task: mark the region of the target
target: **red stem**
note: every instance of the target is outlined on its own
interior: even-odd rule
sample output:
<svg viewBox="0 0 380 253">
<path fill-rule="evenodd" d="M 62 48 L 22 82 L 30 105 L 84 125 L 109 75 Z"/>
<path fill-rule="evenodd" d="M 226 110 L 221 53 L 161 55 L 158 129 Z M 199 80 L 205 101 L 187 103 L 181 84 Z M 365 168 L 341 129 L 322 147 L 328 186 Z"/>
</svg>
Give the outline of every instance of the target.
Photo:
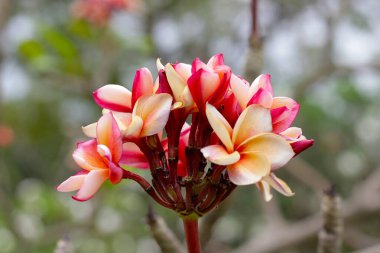
<svg viewBox="0 0 380 253">
<path fill-rule="evenodd" d="M 183 220 L 186 238 L 186 242 L 188 250 L 188 253 L 200 253 L 202 252 L 199 238 L 198 225 L 198 219 L 188 219 L 184 218 Z"/>
</svg>

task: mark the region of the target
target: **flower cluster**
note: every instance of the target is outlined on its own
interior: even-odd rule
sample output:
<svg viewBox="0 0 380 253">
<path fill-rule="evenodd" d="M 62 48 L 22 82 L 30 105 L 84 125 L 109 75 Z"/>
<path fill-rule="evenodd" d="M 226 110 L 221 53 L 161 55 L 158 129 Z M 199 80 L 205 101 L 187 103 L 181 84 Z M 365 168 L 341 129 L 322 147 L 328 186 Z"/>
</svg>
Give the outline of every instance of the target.
<svg viewBox="0 0 380 253">
<path fill-rule="evenodd" d="M 79 18 L 87 20 L 97 25 L 104 25 L 108 21 L 111 16 L 113 12 L 120 10 L 127 10 L 135 8 L 137 3 L 136 0 L 76 0 L 72 6 L 72 11 L 74 15 Z"/>
<path fill-rule="evenodd" d="M 80 201 L 88 200 L 95 194 L 104 181 L 108 180 L 116 185 L 123 179 L 135 180 L 156 202 L 185 216 L 194 215 L 200 216 L 214 208 L 232 192 L 237 185 L 256 184 L 267 201 L 271 199 L 271 187 L 287 196 L 292 196 L 292 192 L 285 182 L 274 174 L 293 157 L 313 144 L 313 140 L 308 140 L 303 136 L 300 128 L 290 127 L 299 110 L 299 106 L 292 98 L 282 97 L 274 97 L 269 75 L 261 75 L 255 79 L 251 85 L 245 80 L 233 74 L 230 67 L 226 66 L 222 54 L 214 55 L 206 64 L 197 58 L 192 64 L 178 63 L 164 65 L 157 60 L 158 76 L 155 81 L 147 67 L 137 70 L 133 83 L 132 92 L 122 86 L 109 84 L 100 88 L 93 93 L 96 103 L 103 108 L 103 113 L 98 121 L 83 128 L 84 133 L 92 139 L 79 143 L 73 155 L 74 160 L 83 169 L 58 186 L 58 190 L 65 192 L 78 190 L 73 198 Z M 129 170 L 130 167 L 150 170 L 151 181 Z"/>
</svg>

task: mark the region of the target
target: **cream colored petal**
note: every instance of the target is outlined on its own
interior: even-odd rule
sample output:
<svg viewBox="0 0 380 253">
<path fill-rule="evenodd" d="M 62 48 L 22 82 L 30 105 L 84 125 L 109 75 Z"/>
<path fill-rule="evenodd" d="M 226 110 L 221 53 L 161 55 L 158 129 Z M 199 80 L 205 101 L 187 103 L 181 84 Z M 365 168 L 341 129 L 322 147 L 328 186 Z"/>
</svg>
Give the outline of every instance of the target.
<svg viewBox="0 0 380 253">
<path fill-rule="evenodd" d="M 230 165 L 235 163 L 240 160 L 240 156 L 238 152 L 228 153 L 226 149 L 222 146 L 218 145 L 212 145 L 201 149 L 201 151 L 204 157 L 211 162 L 220 165 Z"/>
<path fill-rule="evenodd" d="M 132 119 L 132 115 L 133 114 L 129 113 L 113 112 L 113 114 L 118 126 L 121 131 L 125 131 L 130 124 L 131 124 Z"/>
<path fill-rule="evenodd" d="M 277 177 L 276 176 L 274 173 L 269 174 L 271 175 L 265 177 L 264 180 L 265 181 L 276 190 L 282 194 L 289 197 L 294 195 L 294 193 L 286 183 L 281 179 Z"/>
<path fill-rule="evenodd" d="M 187 85 L 186 80 L 183 79 L 175 70 L 172 65 L 173 64 L 168 63 L 165 67 L 165 70 L 168 82 L 172 91 L 176 101 L 181 101 L 181 96 L 183 92 L 183 91 Z"/>
<path fill-rule="evenodd" d="M 237 148 L 241 143 L 255 135 L 262 133 L 271 132 L 272 130 L 272 126 L 270 110 L 269 110 L 257 105 L 250 105 L 242 112 L 237 121 L 234 128 L 232 137 L 232 141 Z"/>
<path fill-rule="evenodd" d="M 240 160 L 236 163 L 227 167 L 227 171 L 230 179 L 234 184 L 239 185 L 247 185 L 256 183 L 260 181 L 263 176 L 267 175 L 270 171 L 270 162 L 265 155 L 258 152 L 249 152 L 245 153 L 240 153 Z"/>
<path fill-rule="evenodd" d="M 185 107 L 194 107 L 194 101 L 188 86 L 186 86 L 183 91 L 183 92 L 181 96 L 181 101 L 183 101 Z"/>
<path fill-rule="evenodd" d="M 259 189 L 261 194 L 265 201 L 270 201 L 273 197 L 273 195 L 271 193 L 271 188 L 269 184 L 266 181 L 262 180 L 256 184 L 258 188 Z"/>
<path fill-rule="evenodd" d="M 136 138 L 140 137 L 141 131 L 143 127 L 143 120 L 138 116 L 133 116 L 130 124 L 124 133 L 124 135 L 128 138 Z"/>
<path fill-rule="evenodd" d="M 109 175 L 109 171 L 107 170 L 94 170 L 89 172 L 86 176 L 80 189 L 77 193 L 73 198 L 79 201 L 85 201 L 93 197 L 93 196 L 108 177 Z"/>
<path fill-rule="evenodd" d="M 267 157 L 271 164 L 272 170 L 276 170 L 286 164 L 295 154 L 290 144 L 282 137 L 278 135 L 270 133 L 264 133 L 266 134 L 261 134 L 253 137 L 242 143 L 238 148 L 238 152 L 259 152 Z"/>
<path fill-rule="evenodd" d="M 212 105 L 207 103 L 206 106 L 206 115 L 209 122 L 214 131 L 219 138 L 225 146 L 228 152 L 232 152 L 233 150 L 233 144 L 231 140 L 232 131 L 233 131 L 231 127 L 227 121 L 219 111 Z"/>
<path fill-rule="evenodd" d="M 159 58 L 157 58 L 156 63 L 157 69 L 158 71 L 163 70 L 165 69 L 164 65 L 161 63 L 161 59 Z"/>
<path fill-rule="evenodd" d="M 96 138 L 96 130 L 97 122 L 90 124 L 86 126 L 82 127 L 82 130 L 85 135 L 91 138 Z"/>
<path fill-rule="evenodd" d="M 249 85 L 248 85 L 242 80 L 238 77 L 236 75 L 232 74 L 231 76 L 230 83 L 231 89 L 237 100 L 241 108 L 245 109 L 250 98 L 249 95 L 248 90 L 249 92 Z"/>
<path fill-rule="evenodd" d="M 141 97 L 136 103 L 135 107 L 137 107 L 136 111 L 136 115 L 140 116 L 144 124 L 140 134 L 141 137 L 152 135 L 162 131 L 166 124 L 169 116 L 172 102 L 172 96 L 166 93 L 159 94 L 155 94 L 147 97 Z"/>
<path fill-rule="evenodd" d="M 86 176 L 86 174 L 82 174 L 78 175 L 75 175 L 70 177 L 59 185 L 57 188 L 58 191 L 63 192 L 69 192 L 79 190 L 82 185 Z"/>
<path fill-rule="evenodd" d="M 302 137 L 302 129 L 297 127 L 291 127 L 286 130 L 280 133 L 280 134 L 289 138 L 296 139 L 300 137 L 301 135 Z"/>
</svg>

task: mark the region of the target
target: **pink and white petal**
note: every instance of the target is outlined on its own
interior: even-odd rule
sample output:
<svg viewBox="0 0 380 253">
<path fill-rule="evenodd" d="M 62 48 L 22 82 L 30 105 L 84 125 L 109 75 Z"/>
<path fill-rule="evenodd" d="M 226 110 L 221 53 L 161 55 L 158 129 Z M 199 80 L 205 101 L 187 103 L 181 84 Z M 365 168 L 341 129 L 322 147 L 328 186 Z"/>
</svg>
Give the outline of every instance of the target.
<svg viewBox="0 0 380 253">
<path fill-rule="evenodd" d="M 109 148 L 111 153 L 113 162 L 118 162 L 121 156 L 122 148 L 122 138 L 120 130 L 116 121 L 111 112 L 110 112 L 103 115 L 99 120 L 97 124 L 97 143 L 104 145 Z"/>
<path fill-rule="evenodd" d="M 96 138 L 96 130 L 97 122 L 90 124 L 86 126 L 82 127 L 82 132 L 88 137 L 92 138 Z"/>
<path fill-rule="evenodd" d="M 64 192 L 69 192 L 79 190 L 82 185 L 84 180 L 87 175 L 88 171 L 85 172 L 87 173 L 80 172 L 82 173 L 78 173 L 75 175 L 70 177 L 59 185 L 57 188 L 57 191 Z"/>
<path fill-rule="evenodd" d="M 271 164 L 272 170 L 275 170 L 285 165 L 295 154 L 290 144 L 282 137 L 278 135 L 270 133 L 265 133 L 253 137 L 242 143 L 240 147 L 238 147 L 239 152 L 259 152 L 267 157 Z"/>
<path fill-rule="evenodd" d="M 176 101 L 181 101 L 181 96 L 186 86 L 186 80 L 179 74 L 176 71 L 172 65 L 173 64 L 168 63 L 165 67 L 166 76 L 169 84 L 174 96 Z"/>
<path fill-rule="evenodd" d="M 270 79 L 272 77 L 268 74 L 261 74 L 255 79 L 250 87 L 249 93 L 250 95 L 251 96 L 257 92 L 259 88 L 262 88 L 269 92 L 273 97 L 273 91 Z"/>
<path fill-rule="evenodd" d="M 100 144 L 97 145 L 97 150 L 98 154 L 108 160 L 108 162 L 112 161 L 112 155 L 110 150 L 107 146 Z M 106 162 L 107 164 L 107 161 Z"/>
<path fill-rule="evenodd" d="M 275 124 L 282 121 L 287 119 L 289 117 L 291 113 L 291 109 L 285 106 L 281 106 L 283 107 L 274 108 L 276 109 L 271 109 L 272 124 Z"/>
<path fill-rule="evenodd" d="M 295 141 L 291 143 L 290 144 L 295 154 L 296 155 L 297 155 L 313 145 L 314 144 L 314 140 L 313 139 L 309 140 L 305 140 L 307 139 L 303 140 Z"/>
<path fill-rule="evenodd" d="M 206 106 L 206 115 L 209 122 L 214 131 L 221 141 L 225 146 L 228 152 L 232 152 L 233 150 L 233 144 L 231 139 L 232 137 L 232 131 L 233 131 L 231 127 L 227 121 L 219 111 L 212 105 L 207 103 Z"/>
<path fill-rule="evenodd" d="M 77 193 L 73 198 L 74 199 L 78 201 L 86 201 L 93 197 L 105 180 L 107 180 L 109 175 L 109 170 L 93 170 L 88 173 L 84 179 L 81 187 Z"/>
<path fill-rule="evenodd" d="M 146 68 L 142 68 L 137 70 L 134 78 L 132 90 L 132 107 L 133 107 L 138 98 L 144 95 L 149 95 L 153 94 L 153 86 L 154 86 L 153 82 L 153 78 L 151 72 Z"/>
<path fill-rule="evenodd" d="M 259 88 L 258 90 L 249 101 L 247 104 L 247 106 L 251 105 L 252 104 L 256 104 L 268 109 L 270 109 L 272 105 L 273 98 L 270 92 L 262 88 Z"/>
<path fill-rule="evenodd" d="M 290 139 L 298 139 L 302 134 L 302 129 L 297 127 L 291 127 L 282 132 L 280 134 Z"/>
<path fill-rule="evenodd" d="M 202 148 L 201 151 L 202 153 L 205 158 L 206 159 L 211 162 L 220 165 L 230 165 L 235 163 L 239 161 L 240 157 L 239 153 L 235 151 L 231 153 L 228 153 L 226 149 L 223 146 L 219 145 L 213 145 Z"/>
<path fill-rule="evenodd" d="M 141 169 L 148 169 L 149 167 L 149 163 L 147 159 L 143 153 L 141 151 L 137 145 L 131 142 L 124 143 L 122 157 L 120 161 L 120 165 L 121 164 Z"/>
<path fill-rule="evenodd" d="M 222 114 L 228 122 L 232 127 L 234 126 L 238 118 L 242 111 L 242 110 L 234 94 L 230 91 L 225 97 L 223 102 L 221 103 L 224 105 L 223 109 Z"/>
<path fill-rule="evenodd" d="M 169 116 L 172 102 L 172 97 L 168 94 L 163 93 L 161 94 L 156 94 L 146 97 L 148 96 L 141 97 L 136 104 L 135 108 L 136 110 L 136 115 L 140 116 L 144 123 L 142 130 L 140 134 L 141 137 L 148 136 L 159 133 L 161 131 L 162 131 L 166 124 Z"/>
<path fill-rule="evenodd" d="M 210 96 L 208 100 L 209 103 L 215 105 L 215 106 L 219 106 L 220 104 L 224 99 L 227 93 L 228 93 L 231 75 L 232 74 L 231 69 L 230 67 L 223 65 L 222 66 L 218 66 L 215 70 L 218 75 L 220 80 L 219 84 L 216 89 Z"/>
<path fill-rule="evenodd" d="M 108 167 L 107 166 L 104 162 L 102 157 L 98 154 L 97 149 L 97 144 L 96 140 L 91 140 L 84 142 L 78 143 L 77 148 L 73 153 L 73 157 L 75 161 L 78 165 L 81 168 L 89 171 L 97 169 L 105 169 Z"/>
<path fill-rule="evenodd" d="M 274 124 L 273 125 L 273 132 L 278 133 L 284 131 L 291 126 L 291 125 L 295 119 L 299 111 L 300 107 L 300 106 L 297 102 L 290 98 L 284 97 L 275 97 L 273 100 L 272 109 L 274 109 L 285 106 L 290 110 L 290 112 L 289 116 L 285 119 Z"/>
<path fill-rule="evenodd" d="M 142 118 L 136 115 L 132 117 L 132 120 L 130 124 L 124 134 L 126 137 L 132 139 L 139 138 L 144 124 Z"/>
<path fill-rule="evenodd" d="M 174 97 L 173 93 L 169 84 L 166 73 L 164 70 L 160 70 L 158 74 L 159 85 L 157 91 L 156 90 L 155 94 L 166 93 L 172 95 Z"/>
<path fill-rule="evenodd" d="M 249 95 L 249 85 L 242 80 L 242 79 L 237 76 L 233 74 L 231 76 L 230 82 L 230 86 L 232 91 L 235 96 L 241 107 L 241 108 L 245 109 L 250 98 Z"/>
<path fill-rule="evenodd" d="M 182 63 L 177 63 L 172 65 L 175 70 L 182 78 L 185 82 L 186 83 L 187 83 L 187 79 L 191 76 L 192 72 L 191 71 L 191 65 Z"/>
<path fill-rule="evenodd" d="M 188 80 L 188 86 L 194 101 L 198 107 L 200 111 L 204 112 L 206 103 L 209 99 L 212 94 L 216 92 L 220 83 L 219 75 L 214 72 L 209 72 L 203 69 L 200 69 L 191 76 Z"/>
<path fill-rule="evenodd" d="M 241 143 L 254 136 L 258 134 L 272 131 L 272 126 L 271 119 L 270 110 L 257 105 L 250 105 L 243 111 L 237 120 L 234 128 L 232 137 L 232 141 L 235 147 L 238 147 Z"/>
<path fill-rule="evenodd" d="M 156 62 L 156 66 L 158 71 L 163 70 L 164 70 L 165 67 L 164 66 L 162 63 L 160 58 L 157 58 Z"/>
<path fill-rule="evenodd" d="M 237 185 L 246 185 L 253 184 L 258 182 L 266 175 L 270 172 L 270 162 L 265 155 L 258 152 L 249 152 L 245 153 L 240 153 L 240 160 L 236 163 L 227 167 L 228 176 L 233 183 Z"/>
<path fill-rule="evenodd" d="M 198 58 L 195 58 L 193 62 L 192 63 L 192 74 L 193 74 L 200 70 L 200 69 L 204 69 L 204 70 L 209 72 L 213 72 L 213 68 L 212 68 L 206 64 Z"/>
<path fill-rule="evenodd" d="M 122 180 L 123 176 L 123 169 L 121 168 L 117 165 L 112 162 L 110 162 L 109 165 L 109 179 L 112 184 L 116 184 L 120 182 Z"/>
<path fill-rule="evenodd" d="M 271 174 L 265 177 L 264 180 L 265 181 L 277 191 L 282 194 L 289 197 L 294 195 L 294 193 L 286 183 L 281 179 L 277 177 L 276 177 L 274 173 L 271 173 Z"/>
<path fill-rule="evenodd" d="M 119 128 L 121 132 L 125 131 L 131 123 L 132 119 L 132 115 L 131 113 L 113 112 L 111 113 L 113 114 L 115 121 L 116 121 Z"/>
<path fill-rule="evenodd" d="M 109 109 L 114 111 L 127 112 L 131 112 L 132 108 L 131 103 L 132 95 L 130 91 L 124 87 L 119 85 L 110 84 L 102 87 L 93 92 L 93 96 L 96 103 L 103 108 Z"/>
<path fill-rule="evenodd" d="M 266 202 L 269 202 L 273 197 L 273 195 L 271 193 L 271 188 L 269 184 L 266 181 L 262 180 L 256 184 L 262 196 Z"/>
<path fill-rule="evenodd" d="M 223 54 L 219 53 L 220 54 L 217 54 L 211 57 L 208 62 L 207 65 L 211 68 L 215 69 L 215 67 L 219 66 L 224 65 L 224 59 Z"/>
</svg>

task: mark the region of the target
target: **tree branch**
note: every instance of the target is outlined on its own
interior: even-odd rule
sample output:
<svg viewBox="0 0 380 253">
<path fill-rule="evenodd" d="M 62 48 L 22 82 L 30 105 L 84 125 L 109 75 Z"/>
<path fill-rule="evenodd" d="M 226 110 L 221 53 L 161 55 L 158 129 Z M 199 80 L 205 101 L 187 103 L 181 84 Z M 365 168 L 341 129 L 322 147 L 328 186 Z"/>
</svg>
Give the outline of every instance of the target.
<svg viewBox="0 0 380 253">
<path fill-rule="evenodd" d="M 154 211 L 152 207 L 150 207 L 147 216 L 146 220 L 150 230 L 151 235 L 156 241 L 160 248 L 163 253 L 185 253 L 185 249 L 178 239 L 174 234 L 169 228 L 165 222 L 162 217 L 158 216 Z"/>
<path fill-rule="evenodd" d="M 290 246 L 298 244 L 306 240 L 316 236 L 317 233 L 322 225 L 322 220 L 319 214 L 315 214 L 303 220 L 292 224 L 277 227 L 274 229 L 269 228 L 263 231 L 257 236 L 252 238 L 233 252 L 234 253 L 251 253 L 254 248 L 256 253 L 271 253 Z M 380 168 L 369 175 L 367 179 L 356 187 L 354 190 L 351 198 L 342 203 L 343 209 L 342 217 L 347 220 L 362 216 L 366 214 L 376 212 L 380 210 L 380 201 L 379 197 L 380 191 L 380 186 L 378 182 L 380 181 Z M 276 237 L 276 241 L 272 239 Z"/>
</svg>

